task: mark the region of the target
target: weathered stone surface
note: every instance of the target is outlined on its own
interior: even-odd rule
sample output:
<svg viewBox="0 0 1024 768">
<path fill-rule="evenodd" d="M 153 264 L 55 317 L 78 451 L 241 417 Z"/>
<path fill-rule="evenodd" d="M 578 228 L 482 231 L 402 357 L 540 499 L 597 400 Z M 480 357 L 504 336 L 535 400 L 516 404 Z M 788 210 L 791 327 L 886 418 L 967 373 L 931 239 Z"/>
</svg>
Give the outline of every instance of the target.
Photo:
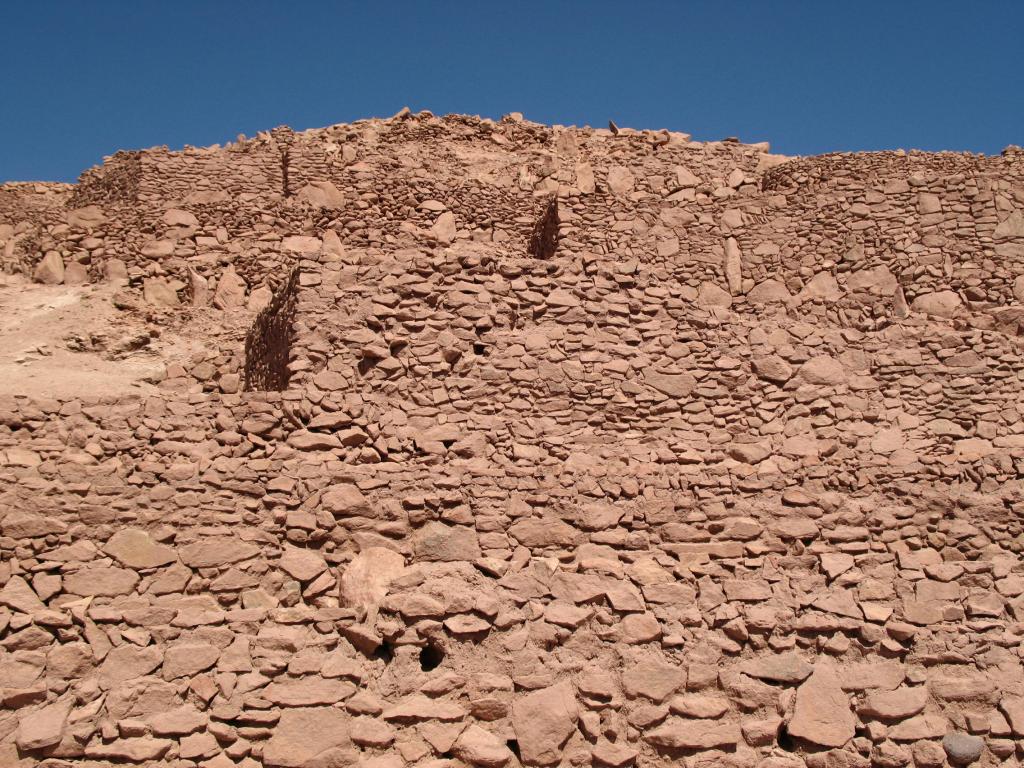
<svg viewBox="0 0 1024 768">
<path fill-rule="evenodd" d="M 205 537 L 183 547 L 178 550 L 182 561 L 188 566 L 197 568 L 220 566 L 244 560 L 258 554 L 258 549 L 255 545 L 229 537 Z"/>
<path fill-rule="evenodd" d="M 413 536 L 413 548 L 418 558 L 428 561 L 472 561 L 481 555 L 476 533 L 473 529 L 462 526 L 451 526 L 432 521 L 421 529 Z"/>
<path fill-rule="evenodd" d="M 452 747 L 452 752 L 462 760 L 472 765 L 484 766 L 484 768 L 500 768 L 508 763 L 513 757 L 512 753 L 503 741 L 492 733 L 476 725 L 470 725 L 460 735 Z"/>
<path fill-rule="evenodd" d="M 967 765 L 974 762 L 980 758 L 985 746 L 984 739 L 979 736 L 962 733 L 949 733 L 942 739 L 942 745 L 951 763 L 955 765 Z"/>
<path fill-rule="evenodd" d="M 21 576 L 12 576 L 0 591 L 0 605 L 5 605 L 19 612 L 30 614 L 47 609 L 45 604 L 41 601 L 36 593 L 28 583 Z"/>
<path fill-rule="evenodd" d="M 562 746 L 575 729 L 579 713 L 573 688 L 570 682 L 564 681 L 553 686 L 517 697 L 513 703 L 512 720 L 523 763 L 529 765 L 549 765 L 559 762 Z"/>
<path fill-rule="evenodd" d="M 302 582 L 311 581 L 327 569 L 327 564 L 323 557 L 316 551 L 287 545 L 278 563 L 280 568 L 292 577 Z"/>
<path fill-rule="evenodd" d="M 344 208 L 345 196 L 331 181 L 312 181 L 300 189 L 296 195 L 300 199 L 304 200 L 319 208 L 334 209 Z"/>
<path fill-rule="evenodd" d="M 162 670 L 162 675 L 167 681 L 182 677 L 192 676 L 213 666 L 221 656 L 221 650 L 210 643 L 187 643 L 177 643 L 167 648 L 164 654 Z"/>
<path fill-rule="evenodd" d="M 954 291 L 943 291 L 923 294 L 914 299 L 911 305 L 911 310 L 939 317 L 952 317 L 963 303 L 960 298 Z"/>
<path fill-rule="evenodd" d="M 690 750 L 733 749 L 742 738 L 738 724 L 731 722 L 723 722 L 712 720 L 671 718 L 663 724 L 646 733 L 644 738 L 653 745 L 664 748 Z"/>
<path fill-rule="evenodd" d="M 154 568 L 172 563 L 177 561 L 177 555 L 173 547 L 160 544 L 152 539 L 151 535 L 140 529 L 127 528 L 117 531 L 104 545 L 103 550 L 129 568 L 142 569 Z"/>
<path fill-rule="evenodd" d="M 115 567 L 88 567 L 66 574 L 63 579 L 64 590 L 74 595 L 91 596 L 112 596 L 123 595 L 131 593 L 139 581 L 139 576 L 134 571 Z"/>
<path fill-rule="evenodd" d="M 623 196 L 627 195 L 632 192 L 635 184 L 635 178 L 629 170 L 621 166 L 614 166 L 608 170 L 607 179 L 608 188 L 612 194 Z"/>
<path fill-rule="evenodd" d="M 666 373 L 647 368 L 644 372 L 644 381 L 656 390 L 673 398 L 685 398 L 691 393 L 696 383 L 694 377 L 687 373 Z"/>
<path fill-rule="evenodd" d="M 782 683 L 800 683 L 806 679 L 812 674 L 814 667 L 803 659 L 800 655 L 794 652 L 787 652 L 780 654 L 763 654 L 755 659 L 743 663 L 740 668 L 745 674 L 755 678 Z"/>
<path fill-rule="evenodd" d="M 15 741 L 19 749 L 27 751 L 37 750 L 57 744 L 61 740 L 71 707 L 71 702 L 57 702 L 43 708 L 24 715 L 19 718 Z"/>
<path fill-rule="evenodd" d="M 107 744 L 101 743 L 91 743 L 85 747 L 85 756 L 97 760 L 124 761 L 141 762 L 149 760 L 157 760 L 163 757 L 175 742 L 170 739 L 163 739 L 146 736 L 133 737 L 117 739 Z"/>
<path fill-rule="evenodd" d="M 235 270 L 233 266 L 229 266 L 220 276 L 213 294 L 212 303 L 214 307 L 224 310 L 230 310 L 238 308 L 244 305 L 247 286 L 244 280 Z"/>
<path fill-rule="evenodd" d="M 917 714 L 923 711 L 928 698 L 927 687 L 922 686 L 914 688 L 900 688 L 890 691 L 873 691 L 865 699 L 864 703 L 859 709 L 860 715 L 886 720 L 901 720 Z"/>
<path fill-rule="evenodd" d="M 161 649 L 155 646 L 137 647 L 130 645 L 122 645 L 111 649 L 105 658 L 98 671 L 101 686 L 109 688 L 121 683 L 149 674 L 155 670 L 161 665 L 163 658 L 163 653 Z"/>
<path fill-rule="evenodd" d="M 854 737 L 856 720 L 847 695 L 842 689 L 839 676 L 831 665 L 821 660 L 815 666 L 812 674 L 797 690 L 794 714 L 788 725 L 789 733 L 793 736 L 825 747 L 841 747 Z"/>
<path fill-rule="evenodd" d="M 345 568 L 340 578 L 340 591 L 343 602 L 348 605 L 359 607 L 365 611 L 380 603 L 387 594 L 390 583 L 403 574 L 405 567 L 405 558 L 395 551 L 381 547 L 369 547 L 354 557 Z"/>
<path fill-rule="evenodd" d="M 624 668 L 622 676 L 622 683 L 625 693 L 630 697 L 642 696 L 657 702 L 663 701 L 686 683 L 686 670 L 678 665 L 655 659 L 647 659 Z"/>
<path fill-rule="evenodd" d="M 287 709 L 283 711 L 270 739 L 263 749 L 263 763 L 272 768 L 302 768 L 315 764 L 316 759 L 355 761 L 358 753 L 352 745 L 349 730 L 350 718 L 341 710 L 329 706 Z"/>
<path fill-rule="evenodd" d="M 55 251 L 49 251 L 38 263 L 34 272 L 34 277 L 36 281 L 44 284 L 53 285 L 62 283 L 65 278 L 65 264 L 59 253 Z"/>
</svg>

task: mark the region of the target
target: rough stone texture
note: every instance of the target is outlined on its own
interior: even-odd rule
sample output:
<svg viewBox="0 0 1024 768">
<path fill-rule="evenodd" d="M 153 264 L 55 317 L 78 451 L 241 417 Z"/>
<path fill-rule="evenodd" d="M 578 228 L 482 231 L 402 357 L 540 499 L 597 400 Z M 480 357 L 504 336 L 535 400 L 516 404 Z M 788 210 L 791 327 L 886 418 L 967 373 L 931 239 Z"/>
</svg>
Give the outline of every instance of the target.
<svg viewBox="0 0 1024 768">
<path fill-rule="evenodd" d="M 0 267 L 17 292 L 47 291 L 47 302 L 106 288 L 110 325 L 135 329 L 100 349 L 112 366 L 139 349 L 163 365 L 142 390 L 93 392 L 73 366 L 100 343 L 84 332 L 64 345 L 61 375 L 12 390 L 7 373 L 33 360 L 4 362 L 0 425 L 0 756 L 19 765 L 167 761 L 175 765 L 326 766 L 717 765 L 828 768 L 1011 762 L 1024 731 L 1024 630 L 1024 377 L 1024 156 L 909 153 L 837 154 L 791 160 L 736 141 L 698 143 L 679 133 L 539 126 L 513 114 L 502 120 L 408 114 L 297 133 L 284 127 L 214 149 L 121 151 L 71 185 L 0 184 Z M 196 332 L 187 352 L 158 340 Z"/>
<path fill-rule="evenodd" d="M 790 735 L 825 747 L 842 747 L 855 735 L 856 719 L 850 707 L 848 696 L 841 686 L 840 678 L 831 665 L 824 661 L 819 661 L 810 677 L 797 688 L 794 712 L 788 726 Z"/>
<path fill-rule="evenodd" d="M 516 699 L 513 704 L 512 721 L 523 762 L 527 765 L 547 765 L 559 762 L 563 746 L 575 729 L 578 713 L 575 692 L 571 683 L 567 680 L 556 685 L 527 694 Z"/>
</svg>

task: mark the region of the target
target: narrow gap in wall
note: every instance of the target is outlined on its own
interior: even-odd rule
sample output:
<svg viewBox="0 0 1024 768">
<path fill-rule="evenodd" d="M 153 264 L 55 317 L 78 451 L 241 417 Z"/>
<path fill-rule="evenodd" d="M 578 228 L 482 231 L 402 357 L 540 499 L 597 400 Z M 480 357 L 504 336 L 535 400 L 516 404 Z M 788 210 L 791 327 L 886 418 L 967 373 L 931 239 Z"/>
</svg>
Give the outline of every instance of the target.
<svg viewBox="0 0 1024 768">
<path fill-rule="evenodd" d="M 528 243 L 528 254 L 540 259 L 550 259 L 554 254 L 557 247 L 559 222 L 557 197 L 552 195 L 548 200 L 540 217 L 535 224 Z"/>
<path fill-rule="evenodd" d="M 389 664 L 394 658 L 394 651 L 391 643 L 386 640 L 383 640 L 372 655 L 372 658 L 381 660 Z"/>
<path fill-rule="evenodd" d="M 290 147 L 286 146 L 281 153 L 282 181 L 282 193 L 283 197 L 287 198 L 291 196 L 290 190 L 289 177 L 290 151 Z"/>
</svg>

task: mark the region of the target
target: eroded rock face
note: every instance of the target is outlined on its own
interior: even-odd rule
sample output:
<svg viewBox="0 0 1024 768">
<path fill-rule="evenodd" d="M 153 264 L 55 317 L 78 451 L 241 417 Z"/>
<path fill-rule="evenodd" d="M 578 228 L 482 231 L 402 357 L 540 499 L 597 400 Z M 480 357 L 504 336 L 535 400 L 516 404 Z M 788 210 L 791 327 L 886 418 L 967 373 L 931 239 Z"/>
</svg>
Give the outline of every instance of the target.
<svg viewBox="0 0 1024 768">
<path fill-rule="evenodd" d="M 118 362 L 137 354 L 164 363 L 141 394 L 53 393 L 44 377 L 0 401 L 0 762 L 374 768 L 661 765 L 850 768 L 1010 763 L 1024 732 L 1020 630 L 1024 584 L 1019 514 L 1024 493 L 1021 358 L 1024 327 L 1024 157 L 914 153 L 839 154 L 791 161 L 734 141 L 699 144 L 676 132 L 547 128 L 513 115 L 501 121 L 403 114 L 298 134 L 282 128 L 220 149 L 119 154 L 72 186 L 0 187 L 0 273 L 55 303 L 110 282 L 111 327 L 145 323 L 129 333 L 79 333 L 72 344 Z M 12 360 L 0 347 L 0 373 L 36 364 Z"/>
</svg>

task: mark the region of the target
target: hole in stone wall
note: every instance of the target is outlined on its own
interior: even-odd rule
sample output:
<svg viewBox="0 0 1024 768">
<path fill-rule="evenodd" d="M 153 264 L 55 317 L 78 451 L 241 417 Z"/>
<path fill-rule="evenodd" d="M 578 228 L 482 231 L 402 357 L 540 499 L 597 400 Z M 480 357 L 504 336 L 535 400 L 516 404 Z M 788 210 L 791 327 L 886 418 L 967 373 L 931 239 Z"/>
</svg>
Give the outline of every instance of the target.
<svg viewBox="0 0 1024 768">
<path fill-rule="evenodd" d="M 506 745 L 510 751 L 514 754 L 517 760 L 521 760 L 520 750 L 518 741 L 514 739 L 507 740 Z"/>
<path fill-rule="evenodd" d="M 357 369 L 360 376 L 365 376 L 376 366 L 379 361 L 379 358 L 367 357 L 362 357 L 357 364 Z"/>
<path fill-rule="evenodd" d="M 384 661 L 386 663 L 390 663 L 394 657 L 394 649 L 391 643 L 387 640 L 383 640 L 372 655 L 372 658 Z"/>
<path fill-rule="evenodd" d="M 443 661 L 445 657 L 444 650 L 434 642 L 428 642 L 428 644 L 422 648 L 419 655 L 420 664 L 422 671 L 431 671 L 437 668 Z"/>
<path fill-rule="evenodd" d="M 795 745 L 792 738 L 788 732 L 787 724 L 783 723 L 778 728 L 776 741 L 779 747 L 783 750 L 789 752 L 793 752 L 795 749 Z"/>
</svg>

